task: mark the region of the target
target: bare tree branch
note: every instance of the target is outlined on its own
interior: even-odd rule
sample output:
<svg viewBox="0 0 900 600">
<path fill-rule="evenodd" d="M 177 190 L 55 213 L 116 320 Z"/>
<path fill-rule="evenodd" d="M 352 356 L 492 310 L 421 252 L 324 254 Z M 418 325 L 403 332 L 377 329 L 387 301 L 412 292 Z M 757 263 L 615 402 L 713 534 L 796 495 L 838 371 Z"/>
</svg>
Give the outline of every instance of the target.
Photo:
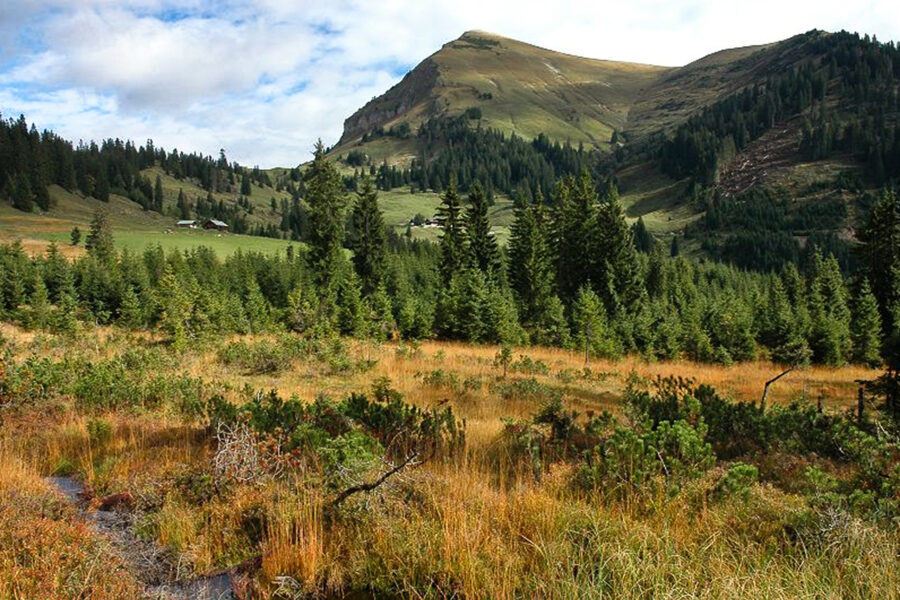
<svg viewBox="0 0 900 600">
<path fill-rule="evenodd" d="M 766 407 L 766 401 L 770 386 L 781 378 L 793 371 L 798 365 L 795 364 L 775 377 L 766 382 L 760 404 L 760 409 L 763 413 Z"/>
<path fill-rule="evenodd" d="M 419 452 L 414 452 L 401 462 L 384 473 L 377 479 L 373 481 L 352 486 L 344 490 L 329 503 L 329 508 L 335 508 L 353 494 L 372 491 L 381 485 L 391 477 L 404 469 L 411 464 L 419 456 Z"/>
</svg>

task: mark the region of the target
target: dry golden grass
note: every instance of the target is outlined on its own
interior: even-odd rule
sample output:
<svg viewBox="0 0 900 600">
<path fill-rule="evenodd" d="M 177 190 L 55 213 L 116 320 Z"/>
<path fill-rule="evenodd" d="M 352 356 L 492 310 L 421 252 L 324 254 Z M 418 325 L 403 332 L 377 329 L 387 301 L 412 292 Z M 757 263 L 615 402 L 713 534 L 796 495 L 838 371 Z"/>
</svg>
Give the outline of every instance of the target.
<svg viewBox="0 0 900 600">
<path fill-rule="evenodd" d="M 10 448 L 6 440 L 0 440 L 0 598 L 13 600 L 91 598 L 99 600 L 133 598 L 138 597 L 139 589 L 133 578 L 110 552 L 108 544 L 94 533 L 89 528 L 35 470 L 19 458 L 16 451 Z"/>
<path fill-rule="evenodd" d="M 493 365 L 497 347 L 435 342 L 412 346 L 350 342 L 355 357 L 378 361 L 370 371 L 328 375 L 322 365 L 298 360 L 284 373 L 248 377 L 216 359 L 220 340 L 179 356 L 179 371 L 212 380 L 312 399 L 322 391 L 336 398 L 368 388 L 376 378 L 385 377 L 414 404 L 433 405 L 447 397 L 467 424 L 468 455 L 457 464 L 433 463 L 399 477 L 373 494 L 354 496 L 337 516 L 325 508 L 332 494 L 315 475 L 302 470 L 287 479 L 228 485 L 206 498 L 203 475 L 209 473 L 213 448 L 201 428 L 161 411 L 80 415 L 62 408 L 15 417 L 0 436 L 0 494 L 12 488 L 27 497 L 41 497 L 48 489 L 38 475 L 62 469 L 78 472 L 99 495 L 131 490 L 146 515 L 142 531 L 177 554 L 184 574 L 203 573 L 260 555 L 259 596 L 271 597 L 287 575 L 294 590 L 341 593 L 364 589 L 416 598 L 749 598 L 896 598 L 900 593 L 900 572 L 895 568 L 900 542 L 894 532 L 841 513 L 831 523 L 812 519 L 805 499 L 764 485 L 754 487 L 748 499 L 715 499 L 708 493 L 722 472 L 719 467 L 678 495 L 616 501 L 592 496 L 572 487 L 572 466 L 555 467 L 539 481 L 508 476 L 492 454 L 505 417 L 524 418 L 539 408 L 539 400 L 503 399 L 492 385 L 501 382 L 501 371 Z M 679 362 L 649 363 L 636 358 L 591 361 L 592 372 L 609 376 L 560 380 L 559 374 L 581 370 L 581 354 L 548 347 L 517 350 L 548 365 L 550 373 L 533 375 L 540 383 L 561 389 L 567 405 L 580 410 L 618 410 L 628 375 L 692 377 L 738 399 L 757 401 L 765 380 L 781 371 L 777 365 L 761 362 L 726 367 Z M 873 375 L 864 369 L 810 367 L 787 376 L 772 389 L 773 402 L 825 394 L 827 407 L 837 409 L 853 403 L 856 379 Z M 70 510 L 34 539 L 29 551 L 47 557 L 47 565 L 63 565 L 93 585 L 106 585 L 103 574 L 68 563 L 70 539 L 57 531 L 80 527 Z M 78 352 L 90 359 L 108 358 L 135 344 L 156 342 L 153 335 L 130 336 L 113 329 L 97 329 L 78 342 Z M 20 356 L 36 353 L 58 358 L 73 350 L 71 344 L 4 325 L 0 331 Z M 16 567 L 0 549 L 0 598 L 63 597 L 57 592 L 34 592 L 47 574 L 35 572 L 17 576 L 29 586 L 27 594 L 9 586 Z M 438 369 L 482 384 L 463 393 L 424 384 L 418 374 Z M 100 444 L 90 439 L 88 420 L 108 422 L 112 434 Z M 117 587 L 98 598 L 131 597 Z M 508 380 L 528 378 L 531 374 L 509 373 Z"/>
</svg>

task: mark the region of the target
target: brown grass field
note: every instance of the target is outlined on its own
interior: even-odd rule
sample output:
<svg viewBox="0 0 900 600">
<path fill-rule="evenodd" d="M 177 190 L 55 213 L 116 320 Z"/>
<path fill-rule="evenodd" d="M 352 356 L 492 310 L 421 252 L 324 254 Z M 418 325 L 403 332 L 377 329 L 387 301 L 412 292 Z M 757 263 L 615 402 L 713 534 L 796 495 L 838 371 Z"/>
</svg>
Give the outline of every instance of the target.
<svg viewBox="0 0 900 600">
<path fill-rule="evenodd" d="M 525 418 L 540 407 L 536 400 L 502 398 L 494 389 L 503 376 L 494 363 L 497 347 L 427 341 L 420 344 L 350 342 L 353 356 L 377 362 L 370 371 L 331 376 L 317 364 L 301 361 L 275 375 L 249 376 L 217 359 L 218 350 L 230 340 L 210 340 L 176 357 L 174 372 L 230 385 L 225 394 L 235 400 L 244 384 L 310 400 L 322 392 L 338 399 L 352 391 L 366 391 L 378 377 L 387 377 L 409 402 L 429 407 L 446 398 L 467 425 L 467 453 L 458 463 L 425 463 L 351 506 L 335 520 L 322 514 L 328 491 L 317 484 L 313 473 L 300 468 L 287 477 L 232 486 L 202 502 L 195 497 L 214 450 L 199 423 L 188 422 L 166 407 L 94 412 L 77 411 L 68 397 L 53 398 L 45 404 L 0 413 L 0 598 L 132 598 L 140 595 L 141 576 L 110 540 L 86 527 L 84 516 L 63 501 L 42 476 L 71 471 L 99 496 L 128 490 L 136 497 L 135 530 L 172 554 L 181 577 L 206 573 L 259 556 L 262 566 L 241 597 L 584 598 L 896 598 L 900 593 L 900 572 L 895 568 L 900 542 L 896 532 L 853 517 L 841 517 L 816 537 L 816 547 L 793 543 L 785 533 L 804 524 L 810 510 L 803 499 L 765 483 L 754 486 L 746 499 L 711 500 L 708 491 L 723 469 L 718 466 L 674 497 L 661 492 L 640 502 L 595 499 L 571 487 L 572 466 L 554 466 L 539 482 L 496 469 L 504 417 Z M 515 351 L 549 367 L 547 374 L 510 372 L 507 381 L 530 378 L 561 390 L 566 406 L 580 411 L 620 411 L 622 394 L 630 373 L 647 378 L 674 375 L 708 383 L 735 399 L 758 400 L 764 382 L 782 369 L 762 361 L 726 367 L 681 362 L 651 363 L 632 357 L 618 361 L 590 360 L 591 378 L 571 376 L 585 367 L 582 354 L 558 349 L 524 348 Z M 4 325 L 0 333 L 16 360 L 35 354 L 55 360 L 77 356 L 96 361 L 116 356 L 129 347 L 155 347 L 156 336 L 104 328 L 85 332 L 77 343 Z M 852 405 L 857 379 L 874 373 L 857 367 L 833 369 L 814 367 L 793 372 L 772 387 L 770 398 L 776 402 L 824 400 L 827 411 L 837 411 Z M 464 391 L 424 384 L 421 375 L 438 370 L 475 383 Z M 89 435 L 88 424 L 99 419 L 111 425 L 111 437 L 99 444 Z M 246 534 L 248 519 L 256 515 L 262 528 L 254 538 Z M 294 596 L 284 595 L 284 575 L 290 576 Z"/>
</svg>

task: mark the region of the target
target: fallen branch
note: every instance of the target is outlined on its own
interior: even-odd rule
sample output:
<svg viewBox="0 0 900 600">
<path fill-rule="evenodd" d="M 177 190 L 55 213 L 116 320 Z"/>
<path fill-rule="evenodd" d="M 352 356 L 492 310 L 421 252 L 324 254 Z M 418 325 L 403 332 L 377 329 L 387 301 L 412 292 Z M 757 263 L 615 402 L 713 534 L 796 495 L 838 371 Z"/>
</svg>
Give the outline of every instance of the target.
<svg viewBox="0 0 900 600">
<path fill-rule="evenodd" d="M 344 490 L 339 494 L 329 504 L 329 508 L 336 508 L 349 497 L 354 494 L 362 492 L 368 492 L 377 488 L 394 475 L 398 473 L 408 466 L 419 456 L 418 452 L 414 452 L 403 461 L 382 474 L 379 478 L 373 481 L 352 486 Z"/>
<path fill-rule="evenodd" d="M 770 386 L 784 376 L 788 374 L 794 370 L 798 365 L 794 365 L 789 368 L 778 375 L 765 383 L 764 391 L 761 399 L 760 408 L 761 412 L 764 412 L 766 407 L 766 402 L 769 389 Z"/>
</svg>

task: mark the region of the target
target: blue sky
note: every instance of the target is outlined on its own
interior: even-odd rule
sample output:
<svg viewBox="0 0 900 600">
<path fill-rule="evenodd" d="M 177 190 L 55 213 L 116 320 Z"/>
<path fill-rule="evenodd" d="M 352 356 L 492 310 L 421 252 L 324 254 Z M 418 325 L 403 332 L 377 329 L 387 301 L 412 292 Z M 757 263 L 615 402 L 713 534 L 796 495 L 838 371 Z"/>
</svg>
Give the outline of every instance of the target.
<svg viewBox="0 0 900 600">
<path fill-rule="evenodd" d="M 220 147 L 241 163 L 266 167 L 294 165 L 306 160 L 317 137 L 332 145 L 340 136 L 343 120 L 368 100 L 386 90 L 419 61 L 468 29 L 486 30 L 564 52 L 591 57 L 669 65 L 684 64 L 719 49 L 774 41 L 814 28 L 872 33 L 883 41 L 900 39 L 900 12 L 893 1 L 855 2 L 840 1 L 792 2 L 761 0 L 756 2 L 635 0 L 630 2 L 521 0 L 517 2 L 400 0 L 360 1 L 244 0 L 6 0 L 0 4 L 0 110 L 5 118 L 23 113 L 41 128 L 51 128 L 73 141 L 117 137 L 142 142 L 150 137 L 163 148 L 217 154 Z"/>
</svg>

